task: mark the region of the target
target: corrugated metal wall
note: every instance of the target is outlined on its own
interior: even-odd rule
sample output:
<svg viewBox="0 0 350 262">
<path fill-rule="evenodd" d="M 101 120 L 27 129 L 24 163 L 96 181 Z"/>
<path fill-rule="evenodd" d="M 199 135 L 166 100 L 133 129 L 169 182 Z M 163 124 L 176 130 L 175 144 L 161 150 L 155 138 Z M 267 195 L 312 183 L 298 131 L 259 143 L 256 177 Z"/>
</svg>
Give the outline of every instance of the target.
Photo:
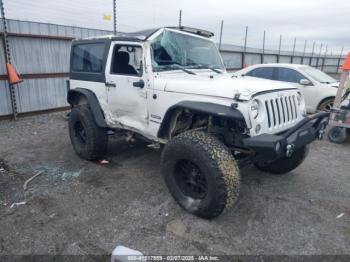
<svg viewBox="0 0 350 262">
<path fill-rule="evenodd" d="M 41 110 L 46 110 L 68 106 L 66 99 L 66 87 L 65 80 L 68 78 L 61 76 L 69 72 L 69 58 L 71 42 L 71 38 L 79 38 L 99 35 L 110 34 L 110 31 L 98 30 L 34 22 L 11 20 L 7 20 L 9 36 L 9 41 L 13 63 L 18 72 L 23 75 L 24 81 L 15 87 L 18 110 L 19 113 L 23 113 Z M 12 114 L 11 103 L 9 92 L 9 86 L 5 80 L 0 80 L 0 116 Z M 1 43 L 0 48 L 0 75 L 6 75 L 4 59 L 4 51 Z M 0 32 L 4 31 L 1 24 L 0 26 Z"/>
<path fill-rule="evenodd" d="M 339 66 L 344 62 L 344 57 L 333 55 L 334 56 L 328 55 L 327 56 L 309 53 L 297 52 L 294 53 L 289 51 L 281 51 L 280 53 L 276 50 L 265 50 L 254 48 L 247 48 L 245 52 L 243 47 L 239 46 L 226 44 L 222 44 L 221 48 L 221 52 L 226 66 L 228 70 L 236 70 L 241 69 L 243 65 L 251 65 L 263 63 L 286 63 L 301 64 L 310 65 L 316 67 L 321 70 L 327 73 L 334 74 L 339 73 Z"/>
<path fill-rule="evenodd" d="M 66 97 L 65 77 L 69 71 L 69 58 L 71 38 L 78 38 L 108 34 L 112 33 L 108 31 L 42 23 L 13 20 L 8 19 L 9 40 L 13 61 L 16 68 L 23 76 L 24 81 L 15 87 L 18 108 L 18 112 L 21 113 L 58 108 L 67 106 Z M 337 73 L 338 65 L 343 61 L 338 57 L 316 57 L 311 54 L 294 53 L 294 57 L 291 52 L 280 52 L 280 56 L 276 50 L 265 50 L 264 56 L 261 49 L 247 48 L 246 53 L 243 55 L 243 47 L 223 44 L 221 48 L 221 52 L 227 69 L 240 69 L 243 64 L 251 65 L 264 62 L 269 63 L 275 62 L 296 63 L 310 64 L 330 73 Z M 0 78 L 0 116 L 7 115 L 12 113 L 8 83 Z M 6 74 L 4 59 L 4 51 L 2 45 L 0 45 L 0 77 Z M 0 32 L 3 31 L 1 23 L 0 28 Z"/>
</svg>

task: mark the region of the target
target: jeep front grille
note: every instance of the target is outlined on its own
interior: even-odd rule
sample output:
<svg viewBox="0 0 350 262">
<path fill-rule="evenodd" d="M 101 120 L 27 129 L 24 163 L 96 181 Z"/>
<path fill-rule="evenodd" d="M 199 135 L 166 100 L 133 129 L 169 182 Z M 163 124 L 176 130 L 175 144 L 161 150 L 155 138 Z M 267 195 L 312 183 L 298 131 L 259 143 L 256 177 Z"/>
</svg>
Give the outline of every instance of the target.
<svg viewBox="0 0 350 262">
<path fill-rule="evenodd" d="M 296 121 L 298 117 L 298 113 L 296 99 L 295 95 L 289 95 L 291 96 L 286 96 L 267 100 L 265 101 L 265 105 L 267 113 L 268 125 L 269 128 L 279 127 L 290 123 Z"/>
</svg>

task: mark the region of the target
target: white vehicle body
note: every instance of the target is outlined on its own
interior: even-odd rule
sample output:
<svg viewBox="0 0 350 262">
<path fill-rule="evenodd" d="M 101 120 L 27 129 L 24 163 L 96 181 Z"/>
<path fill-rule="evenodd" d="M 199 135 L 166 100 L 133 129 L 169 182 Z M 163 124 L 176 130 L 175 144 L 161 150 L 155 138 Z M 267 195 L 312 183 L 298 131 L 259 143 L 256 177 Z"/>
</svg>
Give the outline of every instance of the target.
<svg viewBox="0 0 350 262">
<path fill-rule="evenodd" d="M 214 34 L 198 29 L 182 27 L 180 28 L 164 28 L 114 36 L 74 41 L 72 45 L 70 71 L 67 100 L 72 108 L 68 120 L 69 134 L 74 149 L 81 158 L 88 160 L 101 159 L 107 152 L 109 135 L 112 133 L 128 141 L 140 138 L 149 142 L 151 147 L 160 148 L 160 143 L 164 144 L 161 155 L 161 172 L 172 195 L 183 208 L 191 213 L 204 218 L 212 218 L 221 214 L 223 210 L 234 205 L 239 196 L 240 178 L 239 168 L 245 165 L 253 164 L 262 171 L 278 174 L 288 173 L 301 164 L 307 155 L 307 146 L 316 139 L 322 139 L 328 120 L 328 113 L 324 112 L 311 116 L 306 116 L 304 97 L 296 87 L 286 83 L 250 78 L 235 78 L 226 72 L 221 56 L 214 42 L 209 39 Z"/>
<path fill-rule="evenodd" d="M 255 70 L 261 68 L 286 68 L 297 72 L 300 74 L 300 78 L 309 80 L 309 84 L 301 84 L 300 81 L 290 82 L 290 85 L 297 87 L 301 91 L 305 98 L 306 108 L 308 113 L 314 113 L 319 110 L 319 106 L 325 101 L 330 99 L 334 99 L 336 94 L 339 83 L 338 81 L 330 77 L 325 76 L 324 73 L 316 69 L 306 65 L 292 64 L 282 64 L 273 63 L 269 64 L 260 64 L 247 67 L 234 73 L 234 76 L 252 78 L 248 75 Z M 318 74 L 322 77 L 326 78 L 326 81 L 321 81 L 318 78 Z M 269 79 L 275 82 L 282 82 L 281 80 L 277 80 L 276 74 L 274 79 Z M 260 79 L 262 78 L 254 77 Z M 288 82 L 282 81 L 286 83 Z"/>
<path fill-rule="evenodd" d="M 149 139 L 159 142 L 167 142 L 158 137 L 158 133 L 165 115 L 168 110 L 180 102 L 185 101 L 203 102 L 231 107 L 233 103 L 237 103 L 237 110 L 243 115 L 248 129 L 248 136 L 254 136 L 265 133 L 274 134 L 282 132 L 290 128 L 304 118 L 305 112 L 304 100 L 297 88 L 289 84 L 257 79 L 240 79 L 233 77 L 224 70 L 220 74 L 208 69 L 190 69 L 195 75 L 189 74 L 181 70 L 155 72 L 152 67 L 152 56 L 150 46 L 153 40 L 165 30 L 172 31 L 192 37 L 214 42 L 206 37 L 201 36 L 164 27 L 155 33 L 145 41 L 111 41 L 104 74 L 106 83 L 113 84 L 111 86 L 101 82 L 93 82 L 70 79 L 70 89 L 84 88 L 92 91 L 96 96 L 104 114 L 107 125 L 111 128 L 121 128 L 136 132 Z M 114 45 L 124 45 L 139 46 L 142 50 L 142 76 L 136 76 L 112 74 L 110 70 L 113 55 Z M 252 117 L 251 108 L 253 99 L 257 101 L 259 106 L 259 114 L 257 118 Z M 145 84 L 144 88 L 133 87 L 133 83 L 143 79 Z M 273 110 L 276 110 L 276 115 L 274 120 Z M 239 100 L 235 100 L 238 94 Z"/>
</svg>

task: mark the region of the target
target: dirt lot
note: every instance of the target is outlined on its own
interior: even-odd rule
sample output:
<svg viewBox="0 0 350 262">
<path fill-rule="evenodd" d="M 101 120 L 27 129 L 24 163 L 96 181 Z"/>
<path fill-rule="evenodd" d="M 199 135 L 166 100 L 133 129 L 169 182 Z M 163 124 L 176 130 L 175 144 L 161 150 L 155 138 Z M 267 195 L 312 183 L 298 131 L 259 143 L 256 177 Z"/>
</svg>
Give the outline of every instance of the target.
<svg viewBox="0 0 350 262">
<path fill-rule="evenodd" d="M 305 163 L 289 175 L 277 176 L 262 173 L 251 167 L 242 170 L 242 185 L 240 199 L 234 208 L 212 221 L 203 220 L 186 213 L 177 205 L 170 195 L 159 172 L 159 152 L 149 148 L 142 141 L 130 144 L 112 139 L 107 158 L 111 163 L 105 165 L 84 161 L 78 158 L 73 151 L 68 136 L 67 124 L 62 113 L 24 118 L 16 122 L 0 121 L 0 254 L 108 254 L 118 245 L 124 245 L 148 254 L 342 254 L 350 254 L 350 143 L 343 145 L 334 145 L 326 141 L 316 142 L 311 146 L 310 154 Z M 44 172 L 29 183 L 27 191 L 22 190 L 24 181 L 40 171 Z M 25 205 L 11 207 L 12 203 L 26 201 Z"/>
</svg>

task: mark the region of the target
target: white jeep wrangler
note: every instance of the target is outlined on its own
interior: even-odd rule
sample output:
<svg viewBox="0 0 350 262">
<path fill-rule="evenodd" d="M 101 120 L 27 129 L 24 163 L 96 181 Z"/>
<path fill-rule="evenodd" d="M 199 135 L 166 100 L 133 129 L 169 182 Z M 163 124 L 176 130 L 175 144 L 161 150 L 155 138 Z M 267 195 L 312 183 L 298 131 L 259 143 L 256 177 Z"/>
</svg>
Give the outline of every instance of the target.
<svg viewBox="0 0 350 262">
<path fill-rule="evenodd" d="M 163 144 L 161 160 L 161 172 L 171 193 L 177 202 L 186 210 L 200 217 L 211 218 L 218 216 L 227 208 L 234 205 L 239 195 L 240 179 L 240 167 L 247 164 L 253 164 L 260 170 L 277 174 L 287 173 L 301 164 L 307 154 L 307 145 L 317 138 L 321 139 L 328 121 L 328 113 L 320 113 L 311 117 L 306 117 L 304 100 L 298 89 L 287 84 L 250 79 L 238 79 L 230 76 L 226 71 L 220 54 L 214 42 L 210 38 L 213 34 L 203 30 L 184 27 L 179 28 L 169 27 L 152 30 L 73 41 L 70 62 L 70 79 L 67 83 L 68 91 L 68 101 L 72 108 L 69 120 L 69 128 L 71 141 L 76 152 L 81 158 L 91 160 L 102 157 L 106 153 L 109 133 L 116 130 L 125 132 L 128 137 L 134 136 L 148 141 L 155 147 Z"/>
</svg>

